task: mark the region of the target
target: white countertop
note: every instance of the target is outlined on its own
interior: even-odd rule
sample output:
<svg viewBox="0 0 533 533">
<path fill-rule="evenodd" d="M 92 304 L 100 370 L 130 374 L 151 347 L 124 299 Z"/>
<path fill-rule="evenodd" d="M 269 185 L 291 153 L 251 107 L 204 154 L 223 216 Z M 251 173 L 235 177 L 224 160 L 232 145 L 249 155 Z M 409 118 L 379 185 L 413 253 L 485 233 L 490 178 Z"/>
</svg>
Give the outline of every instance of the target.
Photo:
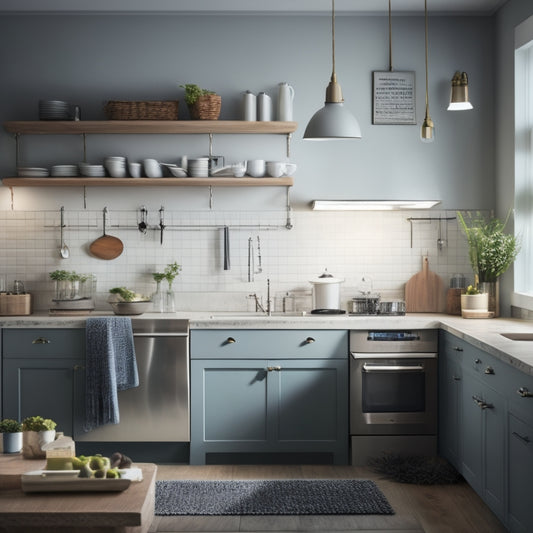
<svg viewBox="0 0 533 533">
<path fill-rule="evenodd" d="M 176 313 L 148 313 L 132 318 L 153 319 L 189 319 L 191 329 L 339 329 L 343 330 L 388 329 L 424 329 L 441 328 L 482 349 L 524 372 L 533 375 L 533 341 L 516 341 L 505 338 L 500 333 L 533 333 L 533 321 L 507 318 L 489 319 L 464 319 L 459 316 L 426 313 L 410 314 L 403 316 L 361 316 L 339 315 L 314 315 L 296 316 L 280 315 L 269 317 L 250 313 L 228 312 L 178 312 Z M 30 316 L 0 317 L 0 327 L 32 328 L 47 327 L 61 328 L 68 327 L 85 327 L 86 317 L 51 316 L 46 313 L 29 315 Z M 96 312 L 90 316 L 112 316 L 111 312 Z"/>
</svg>

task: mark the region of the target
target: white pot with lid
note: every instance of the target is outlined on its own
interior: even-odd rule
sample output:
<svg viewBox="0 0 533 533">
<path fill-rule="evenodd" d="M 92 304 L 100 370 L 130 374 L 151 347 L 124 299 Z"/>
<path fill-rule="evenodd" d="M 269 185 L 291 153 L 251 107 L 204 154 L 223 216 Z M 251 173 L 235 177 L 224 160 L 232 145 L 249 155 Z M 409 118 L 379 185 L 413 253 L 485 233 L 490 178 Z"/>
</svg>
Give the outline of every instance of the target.
<svg viewBox="0 0 533 533">
<path fill-rule="evenodd" d="M 312 299 L 313 301 L 313 310 L 328 311 L 326 310 L 336 311 L 340 311 L 340 287 L 344 280 L 345 279 L 336 278 L 325 269 L 323 273 L 315 279 L 309 280 L 313 285 Z"/>
</svg>

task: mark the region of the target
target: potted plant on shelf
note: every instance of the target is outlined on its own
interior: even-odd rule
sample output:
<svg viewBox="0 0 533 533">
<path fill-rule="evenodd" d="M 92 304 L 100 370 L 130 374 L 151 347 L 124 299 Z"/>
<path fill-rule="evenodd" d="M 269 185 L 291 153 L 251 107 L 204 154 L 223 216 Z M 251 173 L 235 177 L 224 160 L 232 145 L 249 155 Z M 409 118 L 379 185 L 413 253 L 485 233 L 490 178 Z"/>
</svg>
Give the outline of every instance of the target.
<svg viewBox="0 0 533 533">
<path fill-rule="evenodd" d="M 210 90 L 200 88 L 197 84 L 186 84 L 184 85 L 180 85 L 180 87 L 185 89 L 185 100 L 188 107 L 191 119 L 210 120 L 217 120 L 220 114 L 221 106 L 221 96 Z"/>
<path fill-rule="evenodd" d="M 488 293 L 489 302 L 488 310 L 494 312 L 495 317 L 499 316 L 499 278 L 512 264 L 520 250 L 520 245 L 518 237 L 504 232 L 510 214 L 510 210 L 504 222 L 494 217 L 487 217 L 478 211 L 475 215 L 467 212 L 466 217 L 458 210 L 457 218 L 466 237 L 469 249 L 469 258 L 475 277 L 474 287 L 478 289 L 483 293 Z"/>
<path fill-rule="evenodd" d="M 22 424 L 16 420 L 12 419 L 5 419 L 0 422 L 0 431 L 3 435 L 3 453 L 19 453 L 22 447 Z"/>
<path fill-rule="evenodd" d="M 56 433 L 55 428 L 57 423 L 50 419 L 45 419 L 40 416 L 32 416 L 24 419 L 22 423 L 23 439 L 22 451 L 23 457 L 27 459 L 40 458 L 44 458 L 46 455 L 42 448 L 46 444 L 54 441 Z"/>
</svg>

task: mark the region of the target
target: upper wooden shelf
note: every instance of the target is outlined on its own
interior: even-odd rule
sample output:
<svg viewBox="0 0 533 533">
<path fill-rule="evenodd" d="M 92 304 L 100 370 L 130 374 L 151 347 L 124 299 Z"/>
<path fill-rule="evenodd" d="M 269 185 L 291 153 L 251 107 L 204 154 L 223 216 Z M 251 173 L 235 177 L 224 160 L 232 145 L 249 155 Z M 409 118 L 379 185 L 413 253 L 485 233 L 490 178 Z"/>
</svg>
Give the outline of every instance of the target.
<svg viewBox="0 0 533 533">
<path fill-rule="evenodd" d="M 16 134 L 47 134 L 51 135 L 76 134 L 207 134 L 211 133 L 228 134 L 286 134 L 293 133 L 297 128 L 297 122 L 270 121 L 266 122 L 199 120 L 162 121 L 142 120 L 128 120 L 126 121 L 12 121 L 4 122 L 4 129 L 8 132 Z"/>
</svg>

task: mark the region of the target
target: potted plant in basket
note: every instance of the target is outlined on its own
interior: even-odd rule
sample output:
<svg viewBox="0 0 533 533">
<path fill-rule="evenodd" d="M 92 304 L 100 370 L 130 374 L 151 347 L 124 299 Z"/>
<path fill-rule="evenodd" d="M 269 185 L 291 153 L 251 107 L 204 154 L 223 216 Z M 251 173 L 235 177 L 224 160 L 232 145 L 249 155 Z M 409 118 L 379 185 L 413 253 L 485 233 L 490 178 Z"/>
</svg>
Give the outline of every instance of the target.
<svg viewBox="0 0 533 533">
<path fill-rule="evenodd" d="M 19 453 L 22 447 L 22 424 L 16 420 L 12 419 L 5 419 L 0 422 L 0 431 L 3 435 L 3 453 Z"/>
<path fill-rule="evenodd" d="M 45 419 L 40 416 L 35 416 L 24 419 L 22 423 L 23 439 L 22 453 L 24 458 L 30 459 L 37 458 L 44 458 L 46 455 L 42 448 L 42 446 L 55 440 L 56 433 L 55 428 L 57 423 L 50 419 Z"/>
<path fill-rule="evenodd" d="M 221 96 L 210 90 L 200 88 L 197 84 L 186 84 L 184 85 L 180 85 L 180 87 L 185 89 L 185 100 L 188 107 L 191 119 L 210 120 L 217 120 L 220 114 L 221 104 Z"/>
<path fill-rule="evenodd" d="M 475 277 L 474 287 L 484 293 L 488 293 L 489 301 L 488 310 L 494 312 L 494 316 L 499 316 L 499 278 L 512 264 L 520 250 L 519 240 L 516 236 L 503 232 L 510 215 L 510 210 L 504 222 L 494 217 L 486 217 L 478 211 L 475 216 L 469 213 L 464 217 L 461 212 L 457 212 L 457 218 L 466 237 L 469 249 L 469 258 Z"/>
</svg>

